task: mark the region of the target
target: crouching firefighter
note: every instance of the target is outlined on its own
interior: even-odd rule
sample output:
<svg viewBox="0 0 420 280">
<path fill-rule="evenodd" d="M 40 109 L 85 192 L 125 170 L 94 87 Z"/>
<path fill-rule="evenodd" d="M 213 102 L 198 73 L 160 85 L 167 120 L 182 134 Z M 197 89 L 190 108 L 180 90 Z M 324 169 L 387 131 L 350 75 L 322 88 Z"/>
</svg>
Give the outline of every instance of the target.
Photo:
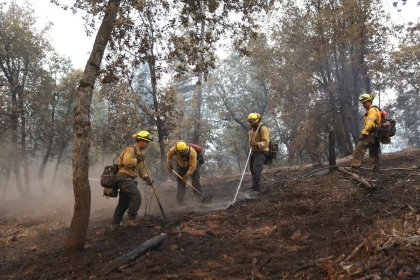
<svg viewBox="0 0 420 280">
<path fill-rule="evenodd" d="M 359 169 L 361 165 L 362 161 L 367 149 L 369 149 L 369 157 L 373 173 L 378 173 L 380 170 L 380 160 L 379 158 L 380 148 L 379 131 L 381 123 L 382 123 L 381 114 L 378 108 L 372 105 L 372 102 L 374 98 L 374 94 L 362 94 L 359 98 L 360 102 L 366 110 L 364 117 L 364 126 L 362 134 L 359 137 L 359 141 L 357 145 L 353 154 L 352 164 L 350 168 L 344 168 L 347 170 L 354 173 L 359 173 Z"/>
<path fill-rule="evenodd" d="M 138 211 L 141 205 L 141 194 L 137 186 L 137 181 L 135 181 L 136 176 L 144 179 L 147 185 L 152 185 L 152 180 L 147 176 L 147 172 L 144 164 L 145 156 L 143 152 L 148 146 L 152 139 L 149 132 L 145 131 L 140 131 L 132 136 L 136 141 L 135 145 L 127 147 L 120 155 L 118 163 L 119 170 L 115 177 L 116 184 L 120 191 L 119 194 L 119 201 L 114 213 L 111 226 L 111 230 L 113 231 L 118 229 L 123 218 L 124 213 L 127 211 L 127 223 L 130 225 L 136 225 L 135 219 Z"/>
<path fill-rule="evenodd" d="M 252 190 L 257 192 L 261 192 L 261 180 L 264 162 L 268 156 L 269 151 L 270 133 L 266 125 L 262 125 L 261 121 L 262 119 L 261 115 L 257 113 L 251 113 L 248 117 L 248 122 L 251 126 L 249 133 L 249 145 L 251 146 L 250 165 L 250 169 L 253 179 L 252 186 Z"/>
<path fill-rule="evenodd" d="M 178 204 L 182 205 L 183 201 L 186 191 L 186 182 L 190 176 L 192 180 L 192 184 L 197 190 L 201 192 L 200 175 L 200 165 L 197 159 L 197 152 L 192 148 L 184 141 L 181 140 L 176 142 L 175 146 L 169 149 L 167 156 L 168 171 L 172 172 L 173 168 L 172 163 L 172 158 L 175 154 L 177 164 L 176 171 L 182 178 L 177 177 L 177 193 L 176 197 Z M 194 190 L 194 194 L 197 198 L 200 197 L 200 194 Z"/>
</svg>

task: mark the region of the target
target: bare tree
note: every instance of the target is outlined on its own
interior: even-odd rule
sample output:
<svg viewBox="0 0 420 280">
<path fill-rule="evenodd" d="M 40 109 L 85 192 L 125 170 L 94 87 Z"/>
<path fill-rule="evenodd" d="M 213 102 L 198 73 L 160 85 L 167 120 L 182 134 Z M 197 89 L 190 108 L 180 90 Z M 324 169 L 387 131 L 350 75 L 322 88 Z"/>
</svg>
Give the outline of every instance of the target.
<svg viewBox="0 0 420 280">
<path fill-rule="evenodd" d="M 73 155 L 73 181 L 75 200 L 74 213 L 70 228 L 69 234 L 61 256 L 70 256 L 83 250 L 86 238 L 89 221 L 91 204 L 91 196 L 90 187 L 88 179 L 89 163 L 90 119 L 90 106 L 92 98 L 92 92 L 99 73 L 100 67 L 104 53 L 117 19 L 118 11 L 121 0 L 109 0 L 105 9 L 103 19 L 98 31 L 91 53 L 84 70 L 83 76 L 80 82 L 77 95 L 78 97 L 75 109 L 74 122 Z"/>
</svg>

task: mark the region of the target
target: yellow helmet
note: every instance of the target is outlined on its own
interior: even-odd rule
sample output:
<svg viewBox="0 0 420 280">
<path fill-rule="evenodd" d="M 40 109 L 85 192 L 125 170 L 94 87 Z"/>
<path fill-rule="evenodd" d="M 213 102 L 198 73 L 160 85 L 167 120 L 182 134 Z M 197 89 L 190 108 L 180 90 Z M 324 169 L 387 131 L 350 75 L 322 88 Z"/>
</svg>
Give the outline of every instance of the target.
<svg viewBox="0 0 420 280">
<path fill-rule="evenodd" d="M 250 113 L 248 116 L 248 120 L 247 120 L 249 124 L 252 124 L 250 125 L 254 124 L 261 119 L 261 115 L 257 113 Z"/>
<path fill-rule="evenodd" d="M 132 135 L 133 139 L 138 140 L 136 141 L 140 140 L 143 140 L 149 142 L 154 140 L 150 137 L 150 133 L 147 131 L 141 131 L 136 133 Z"/>
<path fill-rule="evenodd" d="M 374 99 L 374 95 L 373 94 L 369 94 L 365 93 L 366 94 L 362 94 L 359 98 L 359 100 L 362 104 L 363 103 L 367 101 L 372 101 Z"/>
<path fill-rule="evenodd" d="M 188 145 L 185 141 L 181 140 L 180 140 L 178 141 L 177 141 L 175 145 L 177 152 L 183 155 L 187 154 L 189 150 L 189 146 Z"/>
</svg>

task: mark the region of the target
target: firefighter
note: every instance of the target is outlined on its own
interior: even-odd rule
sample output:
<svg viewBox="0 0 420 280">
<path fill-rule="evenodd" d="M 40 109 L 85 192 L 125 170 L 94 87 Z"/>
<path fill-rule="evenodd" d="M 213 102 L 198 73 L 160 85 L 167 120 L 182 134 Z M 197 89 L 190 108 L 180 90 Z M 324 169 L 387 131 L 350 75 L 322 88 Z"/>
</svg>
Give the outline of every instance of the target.
<svg viewBox="0 0 420 280">
<path fill-rule="evenodd" d="M 369 157 L 373 173 L 378 173 L 380 170 L 380 162 L 379 155 L 380 151 L 379 130 L 381 123 L 382 123 L 381 114 L 378 108 L 372 104 L 374 98 L 374 94 L 362 94 L 359 98 L 360 102 L 366 110 L 364 117 L 364 126 L 362 134 L 359 137 L 359 141 L 357 145 L 353 154 L 352 164 L 350 168 L 344 168 L 347 170 L 354 173 L 359 173 L 359 169 L 361 165 L 362 161 L 367 149 L 369 149 Z"/>
<path fill-rule="evenodd" d="M 261 190 L 261 180 L 264 162 L 265 162 L 269 152 L 270 132 L 266 125 L 262 125 L 261 121 L 262 119 L 261 115 L 257 113 L 250 113 L 247 120 L 251 127 L 249 131 L 249 145 L 251 146 L 250 163 L 250 170 L 253 177 L 252 188 L 253 191 L 260 192 Z"/>
<path fill-rule="evenodd" d="M 116 184 L 120 191 L 119 194 L 119 201 L 114 213 L 111 226 L 111 230 L 113 231 L 118 229 L 123 218 L 124 213 L 127 211 L 127 225 L 137 225 L 135 220 L 138 211 L 141 205 L 141 194 L 137 186 L 137 181 L 135 181 L 135 177 L 140 177 L 145 181 L 147 185 L 152 185 L 151 179 L 147 176 L 147 172 L 144 164 L 145 156 L 143 152 L 148 146 L 151 141 L 153 141 L 148 131 L 140 131 L 131 137 L 136 140 L 136 144 L 128 147 L 121 153 L 118 163 L 119 170 L 115 177 Z"/>
<path fill-rule="evenodd" d="M 183 140 L 179 140 L 172 148 L 170 148 L 167 154 L 167 159 L 168 169 L 171 173 L 173 169 L 172 162 L 172 157 L 176 155 L 176 160 L 177 166 L 176 171 L 182 178 L 177 177 L 177 193 L 176 197 L 179 205 L 182 205 L 183 201 L 186 191 L 186 182 L 190 176 L 192 180 L 192 184 L 197 190 L 201 192 L 200 175 L 200 165 L 197 160 L 197 152 L 192 148 Z M 193 190 L 195 197 L 200 197 L 199 193 Z"/>
</svg>

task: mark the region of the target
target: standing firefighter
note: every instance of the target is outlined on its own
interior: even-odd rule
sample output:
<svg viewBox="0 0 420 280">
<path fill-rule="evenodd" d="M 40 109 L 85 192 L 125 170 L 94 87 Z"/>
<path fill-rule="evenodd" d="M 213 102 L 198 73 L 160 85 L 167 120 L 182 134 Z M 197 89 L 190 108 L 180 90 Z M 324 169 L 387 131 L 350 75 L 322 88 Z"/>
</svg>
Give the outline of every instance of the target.
<svg viewBox="0 0 420 280">
<path fill-rule="evenodd" d="M 268 155 L 270 138 L 270 133 L 267 127 L 260 122 L 262 118 L 260 114 L 256 113 L 251 113 L 248 117 L 248 122 L 251 126 L 251 129 L 249 131 L 249 143 L 251 147 L 250 164 L 250 170 L 253 177 L 252 190 L 257 192 L 261 191 L 261 174 L 263 170 L 263 165 Z"/>
<path fill-rule="evenodd" d="M 374 94 L 363 94 L 359 97 L 359 101 L 363 104 L 363 106 L 366 110 L 364 117 L 364 126 L 362 134 L 359 137 L 359 141 L 357 145 L 353 154 L 352 164 L 350 168 L 345 169 L 349 171 L 355 173 L 359 173 L 359 168 L 361 165 L 362 161 L 367 149 L 369 149 L 369 157 L 371 164 L 372 168 L 372 172 L 376 173 L 380 171 L 380 162 L 379 155 L 380 149 L 379 132 L 380 124 L 382 123 L 380 111 L 377 107 L 372 105 L 372 102 L 374 98 Z"/>
<path fill-rule="evenodd" d="M 152 182 L 148 176 L 144 163 L 145 155 L 144 157 L 143 150 L 147 148 L 150 141 L 153 141 L 148 131 L 141 131 L 131 136 L 137 141 L 135 145 L 126 148 L 120 155 L 118 163 L 119 171 L 115 176 L 115 180 L 118 188 L 120 189 L 118 206 L 117 204 L 112 221 L 111 230 L 115 230 L 118 229 L 123 218 L 124 213 L 127 211 L 127 222 L 131 225 L 135 225 L 135 220 L 138 211 L 141 205 L 141 195 L 137 185 L 136 177 L 139 177 L 146 181 L 147 185 L 152 185 Z"/>
<path fill-rule="evenodd" d="M 168 169 L 171 173 L 173 169 L 172 162 L 172 158 L 174 155 L 176 156 L 177 168 L 176 172 L 182 177 L 182 179 L 177 177 L 177 195 L 176 197 L 179 204 L 182 204 L 186 191 L 186 182 L 190 176 L 192 180 L 192 184 L 197 190 L 201 192 L 200 175 L 200 165 L 197 159 L 197 152 L 192 148 L 184 141 L 181 140 L 176 142 L 175 146 L 170 149 L 167 154 L 167 159 Z M 196 197 L 200 197 L 200 194 L 194 190 L 194 194 Z"/>
</svg>

